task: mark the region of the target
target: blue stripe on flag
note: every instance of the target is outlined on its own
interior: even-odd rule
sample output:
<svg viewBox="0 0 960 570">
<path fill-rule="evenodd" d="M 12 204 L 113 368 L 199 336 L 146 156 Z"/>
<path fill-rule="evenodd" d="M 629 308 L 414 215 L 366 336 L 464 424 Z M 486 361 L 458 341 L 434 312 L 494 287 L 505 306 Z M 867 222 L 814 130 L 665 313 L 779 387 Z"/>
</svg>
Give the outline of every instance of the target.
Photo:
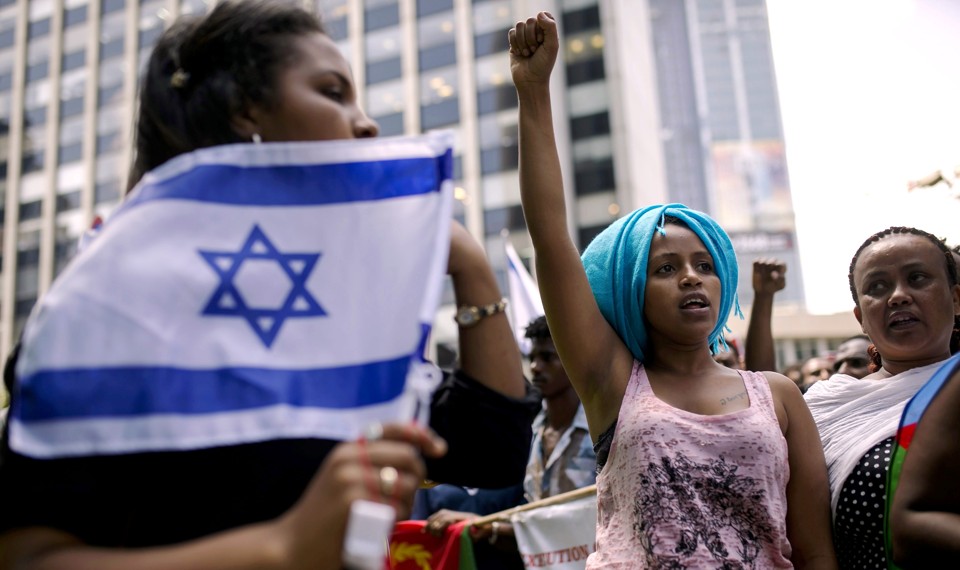
<svg viewBox="0 0 960 570">
<path fill-rule="evenodd" d="M 236 411 L 279 405 L 336 409 L 343 409 L 377 404 L 393 400 L 402 393 L 411 361 L 409 355 L 393 360 L 333 368 L 302 370 L 284 370 L 253 368 L 228 368 L 209 370 L 195 370 L 167 367 L 129 367 L 57 370 L 37 373 L 24 378 L 13 414 L 23 422 L 75 418 L 142 416 L 156 414 L 199 414 Z"/>
<path fill-rule="evenodd" d="M 182 199 L 213 203 L 260 206 L 320 205 L 385 199 L 417 195 L 439 191 L 443 180 L 450 179 L 452 172 L 452 154 L 448 152 L 442 156 L 355 163 L 252 166 L 240 166 L 224 164 L 199 165 L 182 174 L 144 186 L 128 200 L 127 207 L 151 200 Z"/>
</svg>

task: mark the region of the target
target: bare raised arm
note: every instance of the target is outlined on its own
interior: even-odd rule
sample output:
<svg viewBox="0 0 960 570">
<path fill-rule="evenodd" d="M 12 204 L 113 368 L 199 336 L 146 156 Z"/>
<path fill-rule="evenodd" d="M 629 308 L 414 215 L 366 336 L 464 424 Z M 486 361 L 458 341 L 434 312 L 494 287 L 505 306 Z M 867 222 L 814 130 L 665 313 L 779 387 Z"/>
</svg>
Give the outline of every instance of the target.
<svg viewBox="0 0 960 570">
<path fill-rule="evenodd" d="M 526 393 L 521 356 L 507 317 L 505 313 L 499 313 L 483 319 L 473 326 L 459 329 L 459 345 L 460 369 L 472 378 L 491 389 L 513 398 L 522 398 Z M 501 293 L 493 271 L 482 248 L 459 222 L 453 221 L 451 229 L 451 246 L 447 272 L 452 278 L 457 305 L 484 306 L 501 300 Z"/>
<path fill-rule="evenodd" d="M 773 301 L 775 293 L 785 288 L 785 279 L 786 265 L 778 260 L 760 259 L 754 261 L 752 282 L 755 295 L 752 305 L 749 326 L 745 343 L 744 358 L 746 369 L 757 371 L 770 371 L 775 369 L 776 364 L 775 347 L 773 339 L 772 326 Z"/>
<path fill-rule="evenodd" d="M 519 23 L 509 33 L 511 69 L 519 100 L 519 161 L 521 196 L 524 214 L 536 253 L 538 281 L 551 334 L 565 368 L 584 405 L 591 431 L 596 436 L 616 419 L 632 366 L 632 355 L 602 315 L 593 296 L 578 252 L 568 232 L 561 168 L 555 140 L 549 85 L 550 76 L 559 50 L 559 41 L 556 23 L 550 13 L 542 12 L 535 17 Z"/>
</svg>

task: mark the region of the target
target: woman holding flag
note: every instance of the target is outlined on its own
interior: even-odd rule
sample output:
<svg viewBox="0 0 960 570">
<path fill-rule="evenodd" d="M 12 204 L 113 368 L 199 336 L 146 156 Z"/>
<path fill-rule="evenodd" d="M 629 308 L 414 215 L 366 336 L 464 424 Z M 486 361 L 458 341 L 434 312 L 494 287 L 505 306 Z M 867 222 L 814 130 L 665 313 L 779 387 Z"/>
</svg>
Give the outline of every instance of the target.
<svg viewBox="0 0 960 570">
<path fill-rule="evenodd" d="M 480 245 L 457 223 L 451 228 L 448 259 L 442 224 L 428 218 L 441 263 L 417 261 L 438 278 L 421 287 L 395 259 L 388 236 L 364 249 L 360 232 L 326 243 L 321 251 L 283 251 L 278 240 L 321 231 L 307 213 L 328 203 L 355 163 L 260 168 L 279 155 L 317 150 L 317 146 L 235 144 L 372 138 L 378 126 L 360 110 L 350 68 L 317 19 L 297 3 L 268 0 L 226 0 L 202 18 L 182 18 L 164 33 L 153 51 L 142 81 L 131 187 L 143 178 L 103 231 L 60 278 L 28 324 L 18 362 L 8 366 L 4 376 L 15 402 L 0 450 L 0 568 L 341 568 L 350 509 L 360 500 L 393 505 L 400 519 L 408 514 L 413 494 L 425 477 L 469 486 L 502 487 L 522 480 L 537 402 L 530 397 L 496 280 Z M 403 412 L 405 399 L 390 388 L 406 378 L 429 320 L 425 289 L 438 290 L 445 260 L 459 306 L 476 309 L 472 320 L 461 322 L 460 369 L 427 398 L 432 429 L 404 421 L 368 424 L 363 437 L 342 443 L 327 432 L 347 433 L 378 416 L 340 400 L 380 389 L 389 394 L 369 407 Z M 389 224 L 400 231 L 422 212 L 448 213 L 434 197 L 450 153 L 425 156 L 421 146 L 412 160 L 381 161 L 358 177 L 371 180 L 393 166 L 425 165 L 429 182 L 422 190 L 389 186 L 401 198 L 411 193 L 418 208 L 403 222 Z M 278 265 L 293 288 L 279 308 L 255 309 L 239 296 L 242 263 Z M 211 204 L 248 224 L 248 239 L 237 252 L 186 245 L 159 259 L 145 253 L 183 234 L 223 240 L 220 215 L 201 214 Z M 402 333 L 413 351 L 391 360 L 317 368 L 315 353 L 357 352 L 394 342 L 386 332 L 401 313 L 410 317 Z M 356 300 L 362 291 L 316 294 L 318 280 L 307 280 L 315 266 L 333 267 L 341 249 L 346 265 L 339 275 L 377 273 L 374 294 Z M 91 266 L 142 284 L 145 275 L 162 286 L 154 293 L 112 281 L 95 287 Z M 342 332 L 344 350 L 331 350 L 305 331 L 321 331 L 334 321 L 357 333 Z M 111 365 L 82 366 L 90 356 L 75 346 L 99 350 Z M 378 153 L 379 145 L 336 145 L 334 152 Z M 369 315 L 356 316 L 404 288 L 411 292 Z M 397 206 L 394 200 L 365 201 L 364 213 Z M 133 298 L 156 319 L 137 325 L 140 309 L 129 309 Z M 316 180 L 306 175 L 314 169 L 331 168 L 338 175 Z M 36 363 L 63 362 L 68 348 L 78 365 L 42 367 Z M 64 316 L 64 303 L 88 314 L 86 319 Z M 335 196 L 345 207 L 361 199 L 348 193 Z M 194 306 L 194 273 L 205 296 Z M 133 332 L 118 339 L 108 320 Z M 169 230 L 144 236 L 137 224 Z M 379 224 L 360 213 L 348 223 Z M 198 268 L 190 275 L 175 273 L 179 265 Z M 248 159 L 239 169 L 224 156 Z M 37 386 L 63 388 L 60 398 Z M 382 145 L 405 150 L 405 139 Z M 352 391 L 354 378 L 373 380 Z M 292 233 L 287 226 L 307 220 Z"/>
<path fill-rule="evenodd" d="M 885 549 L 884 531 L 888 506 L 888 478 L 895 449 L 895 438 L 905 406 L 960 347 L 960 288 L 954 257 L 940 238 L 913 227 L 891 227 L 874 234 L 864 241 L 851 260 L 848 280 L 855 307 L 853 313 L 870 339 L 871 374 L 861 379 L 839 373 L 812 386 L 805 396 L 820 433 L 829 472 L 833 514 L 834 538 L 839 564 L 845 568 L 887 568 L 889 563 Z"/>
<path fill-rule="evenodd" d="M 597 451 L 597 549 L 587 560 L 587 568 L 749 568 L 835 567 L 830 540 L 826 471 L 817 431 L 795 383 L 778 374 L 734 371 L 713 361 L 727 318 L 736 306 L 737 262 L 728 235 L 709 217 L 679 204 L 646 207 L 616 221 L 593 241 L 580 258 L 567 230 L 563 186 L 554 133 L 549 82 L 560 46 L 556 21 L 543 11 L 509 31 L 511 68 L 519 99 L 521 199 L 534 246 L 543 303 L 557 351 L 582 402 Z"/>
</svg>

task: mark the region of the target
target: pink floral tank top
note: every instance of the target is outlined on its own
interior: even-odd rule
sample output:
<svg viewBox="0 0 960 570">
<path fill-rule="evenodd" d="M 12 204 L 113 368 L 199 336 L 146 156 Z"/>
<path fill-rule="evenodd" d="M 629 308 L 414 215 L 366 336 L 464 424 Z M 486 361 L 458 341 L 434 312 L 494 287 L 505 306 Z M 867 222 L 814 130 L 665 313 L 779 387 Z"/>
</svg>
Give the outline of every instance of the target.
<svg viewBox="0 0 960 570">
<path fill-rule="evenodd" d="M 740 371 L 750 402 L 749 408 L 723 415 L 705 416 L 675 408 L 655 397 L 642 364 L 635 362 L 619 415 L 606 465 L 597 479 L 598 498 L 597 549 L 587 560 L 587 569 L 610 568 L 792 568 L 786 529 L 786 487 L 789 476 L 787 445 L 777 420 L 769 384 L 761 373 Z"/>
</svg>

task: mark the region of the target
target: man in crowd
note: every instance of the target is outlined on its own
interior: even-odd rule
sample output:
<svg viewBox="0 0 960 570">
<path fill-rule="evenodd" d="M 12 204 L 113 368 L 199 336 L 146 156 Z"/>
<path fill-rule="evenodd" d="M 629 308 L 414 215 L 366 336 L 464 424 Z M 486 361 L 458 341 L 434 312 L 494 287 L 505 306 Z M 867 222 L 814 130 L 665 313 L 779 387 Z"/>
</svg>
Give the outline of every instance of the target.
<svg viewBox="0 0 960 570">
<path fill-rule="evenodd" d="M 833 373 L 833 363 L 831 358 L 824 356 L 814 356 L 805 361 L 801 367 L 802 381 L 800 388 L 802 392 L 806 392 L 813 384 L 819 381 L 828 379 Z"/>
<path fill-rule="evenodd" d="M 525 336 L 533 341 L 529 357 L 533 385 L 542 393 L 543 408 L 534 420 L 531 453 L 523 486 L 523 502 L 532 502 L 594 484 L 596 479 L 596 461 L 584 411 L 578 396 L 572 386 L 559 358 L 544 317 L 538 317 L 527 326 Z M 517 556 L 513 529 L 509 522 L 497 522 L 473 528 L 473 539 L 496 545 L 497 549 Z M 449 524 L 478 517 L 477 513 L 442 509 L 427 518 L 427 531 L 441 536 Z M 501 557 L 499 569 L 509 566 Z M 481 490 L 475 493 L 481 497 L 489 491 Z M 480 553 L 475 550 L 480 567 Z"/>
<path fill-rule="evenodd" d="M 864 335 L 856 335 L 843 341 L 837 349 L 834 360 L 833 367 L 834 372 L 851 376 L 859 379 L 869 374 L 869 366 L 870 360 L 867 350 L 870 344 L 869 336 Z"/>
</svg>

